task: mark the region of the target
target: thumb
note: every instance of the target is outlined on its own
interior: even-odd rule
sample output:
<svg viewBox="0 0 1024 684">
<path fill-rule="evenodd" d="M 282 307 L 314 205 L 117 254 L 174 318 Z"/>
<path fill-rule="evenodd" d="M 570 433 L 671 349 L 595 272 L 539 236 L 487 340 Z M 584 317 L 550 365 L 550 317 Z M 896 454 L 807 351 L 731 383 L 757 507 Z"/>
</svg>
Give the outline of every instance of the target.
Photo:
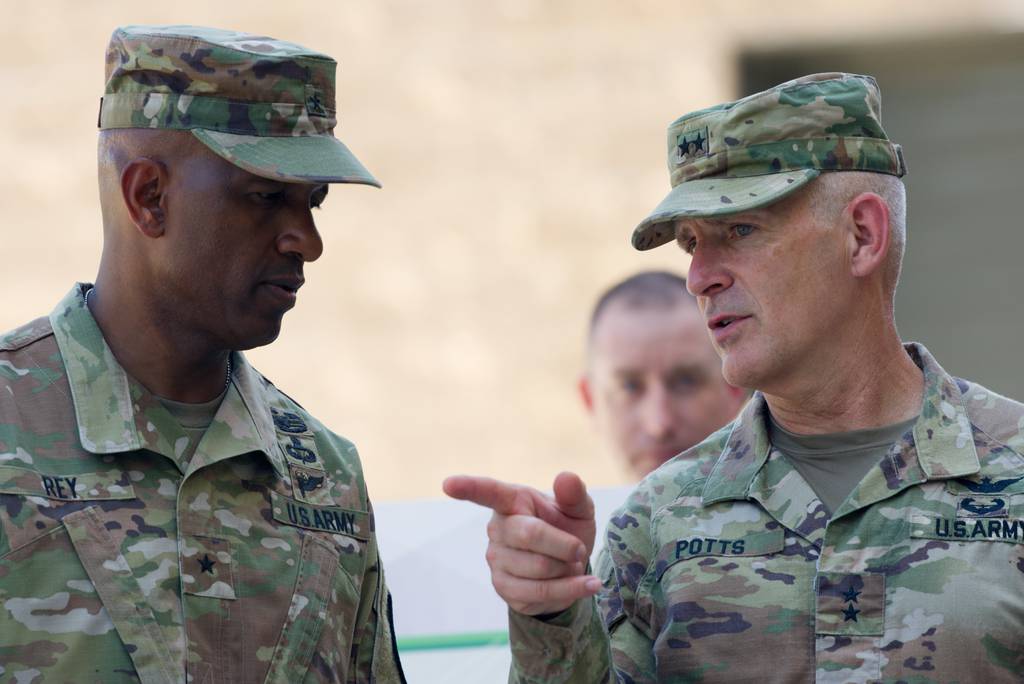
<svg viewBox="0 0 1024 684">
<path fill-rule="evenodd" d="M 560 511 L 567 517 L 582 520 L 593 520 L 595 515 L 593 502 L 587 493 L 586 486 L 580 477 L 574 473 L 568 472 L 562 472 L 554 479 L 553 488 L 555 501 Z"/>
</svg>

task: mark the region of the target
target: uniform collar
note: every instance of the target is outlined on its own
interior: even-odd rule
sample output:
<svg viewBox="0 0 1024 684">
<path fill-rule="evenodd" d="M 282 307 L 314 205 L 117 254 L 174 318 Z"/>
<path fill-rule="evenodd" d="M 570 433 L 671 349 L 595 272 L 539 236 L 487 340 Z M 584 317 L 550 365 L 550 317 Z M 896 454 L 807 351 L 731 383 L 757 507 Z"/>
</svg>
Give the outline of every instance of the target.
<svg viewBox="0 0 1024 684">
<path fill-rule="evenodd" d="M 901 468 L 886 473 L 887 487 L 891 492 L 921 481 L 959 477 L 979 472 L 980 465 L 970 422 L 958 382 L 942 369 L 925 347 L 916 343 L 905 344 L 906 352 L 924 374 L 924 393 L 921 413 L 913 428 L 913 444 L 903 450 Z M 756 476 L 768 460 L 771 446 L 767 434 L 768 409 L 763 394 L 757 392 L 734 423 L 729 437 L 705 485 L 703 496 L 704 504 L 733 499 L 747 499 Z"/>
<path fill-rule="evenodd" d="M 180 426 L 152 393 L 125 372 L 112 353 L 85 302 L 85 294 L 92 285 L 77 283 L 60 302 L 49 317 L 65 368 L 74 406 L 80 442 L 84 449 L 94 454 L 113 454 L 143 449 L 158 453 L 178 463 L 187 440 Z M 190 472 L 220 460 L 255 451 L 264 453 L 281 478 L 287 474 L 276 440 L 267 385 L 240 352 L 232 355 L 232 382 L 189 467 Z"/>
</svg>

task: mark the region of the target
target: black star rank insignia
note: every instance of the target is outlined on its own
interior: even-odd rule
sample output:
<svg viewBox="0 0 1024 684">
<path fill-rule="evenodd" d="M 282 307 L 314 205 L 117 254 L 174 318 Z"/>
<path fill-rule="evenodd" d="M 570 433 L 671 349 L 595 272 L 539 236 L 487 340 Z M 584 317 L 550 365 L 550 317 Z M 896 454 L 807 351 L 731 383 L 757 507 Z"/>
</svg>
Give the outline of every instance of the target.
<svg viewBox="0 0 1024 684">
<path fill-rule="evenodd" d="M 201 572 L 213 574 L 213 567 L 216 561 L 210 558 L 208 554 L 204 554 L 204 557 L 197 559 L 201 567 Z"/>
</svg>

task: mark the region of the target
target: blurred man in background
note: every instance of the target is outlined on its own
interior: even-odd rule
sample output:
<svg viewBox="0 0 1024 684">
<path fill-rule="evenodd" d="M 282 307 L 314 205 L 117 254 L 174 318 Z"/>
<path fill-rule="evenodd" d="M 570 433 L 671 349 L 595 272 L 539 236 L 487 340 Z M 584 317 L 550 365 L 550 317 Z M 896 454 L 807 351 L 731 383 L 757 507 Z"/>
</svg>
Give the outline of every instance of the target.
<svg viewBox="0 0 1024 684">
<path fill-rule="evenodd" d="M 76 283 L 52 312 L 0 338 L 0 628 L 0 673 L 6 681 L 285 682 L 402 681 L 392 628 L 391 605 L 378 554 L 370 506 L 356 447 L 324 426 L 251 366 L 239 351 L 272 343 L 305 280 L 304 265 L 319 259 L 324 246 L 312 213 L 324 202 L 330 183 L 380 184 L 332 133 L 336 123 L 334 59 L 299 46 L 267 37 L 192 26 L 129 26 L 115 30 L 107 51 L 107 83 L 100 110 L 99 183 L 104 242 L 96 284 Z"/>
<path fill-rule="evenodd" d="M 745 391 L 728 384 L 721 375 L 721 361 L 708 337 L 707 326 L 692 295 L 687 292 L 685 279 L 667 271 L 640 272 L 612 286 L 598 299 L 590 319 L 587 346 L 587 367 L 579 382 L 579 392 L 596 429 L 615 456 L 637 481 L 677 454 L 683 452 L 735 417 L 745 398 Z"/>
</svg>

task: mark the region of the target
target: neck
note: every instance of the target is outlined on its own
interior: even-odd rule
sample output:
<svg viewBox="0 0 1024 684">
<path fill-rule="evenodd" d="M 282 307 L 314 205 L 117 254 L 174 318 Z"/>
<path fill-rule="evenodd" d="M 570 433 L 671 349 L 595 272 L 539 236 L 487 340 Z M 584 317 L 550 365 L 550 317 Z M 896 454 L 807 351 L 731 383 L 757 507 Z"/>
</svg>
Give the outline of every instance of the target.
<svg viewBox="0 0 1024 684">
<path fill-rule="evenodd" d="M 888 325 L 885 334 L 857 336 L 858 344 L 846 345 L 847 353 L 836 353 L 822 372 L 820 368 L 801 385 L 788 391 L 764 395 L 775 421 L 788 431 L 799 434 L 824 434 L 887 426 L 913 418 L 920 412 L 923 399 L 924 385 L 923 374 L 905 351 L 893 325 Z"/>
<path fill-rule="evenodd" d="M 130 286 L 101 271 L 92 293 L 88 298 L 88 306 L 114 356 L 126 372 L 155 395 L 180 402 L 199 403 L 213 400 L 225 390 L 230 350 L 218 349 L 207 341 L 185 334 L 183 330 L 167 326 L 153 310 L 142 301 L 125 294 L 133 291 Z"/>
</svg>

